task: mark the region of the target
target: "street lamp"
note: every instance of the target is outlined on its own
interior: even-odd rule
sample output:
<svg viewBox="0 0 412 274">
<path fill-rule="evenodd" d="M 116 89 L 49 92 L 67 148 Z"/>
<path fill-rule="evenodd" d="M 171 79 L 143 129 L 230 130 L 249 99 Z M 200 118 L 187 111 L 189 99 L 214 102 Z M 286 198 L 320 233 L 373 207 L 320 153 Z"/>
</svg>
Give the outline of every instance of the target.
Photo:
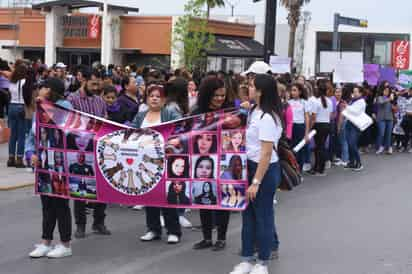
<svg viewBox="0 0 412 274">
<path fill-rule="evenodd" d="M 266 0 L 265 24 L 264 45 L 264 61 L 268 63 L 270 58 L 270 56 L 274 54 L 275 47 L 276 27 L 276 22 L 277 4 L 277 0 Z M 253 0 L 253 2 L 259 2 L 262 0 Z"/>
</svg>

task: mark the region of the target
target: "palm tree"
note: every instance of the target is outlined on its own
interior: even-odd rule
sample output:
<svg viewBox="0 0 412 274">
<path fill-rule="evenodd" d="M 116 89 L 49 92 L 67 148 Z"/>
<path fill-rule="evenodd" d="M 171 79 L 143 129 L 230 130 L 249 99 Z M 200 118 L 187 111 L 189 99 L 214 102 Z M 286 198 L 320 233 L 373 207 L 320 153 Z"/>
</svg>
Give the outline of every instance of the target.
<svg viewBox="0 0 412 274">
<path fill-rule="evenodd" d="M 294 56 L 295 40 L 296 31 L 300 20 L 301 14 L 301 10 L 303 6 L 304 5 L 310 2 L 310 0 L 281 0 L 281 5 L 285 7 L 288 11 L 289 13 L 287 19 L 288 19 L 288 23 L 290 27 L 289 42 L 288 56 L 293 60 Z"/>
<path fill-rule="evenodd" d="M 199 2 L 207 5 L 207 19 L 209 19 L 210 15 L 210 9 L 218 7 L 224 7 L 225 5 L 225 1 L 223 0 L 199 0 Z"/>
</svg>

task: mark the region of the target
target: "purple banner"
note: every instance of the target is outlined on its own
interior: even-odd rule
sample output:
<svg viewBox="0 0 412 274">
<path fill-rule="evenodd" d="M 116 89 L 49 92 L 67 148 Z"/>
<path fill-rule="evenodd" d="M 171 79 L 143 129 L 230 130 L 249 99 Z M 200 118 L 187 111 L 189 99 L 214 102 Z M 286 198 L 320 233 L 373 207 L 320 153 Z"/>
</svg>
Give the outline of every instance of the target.
<svg viewBox="0 0 412 274">
<path fill-rule="evenodd" d="M 36 143 L 39 160 L 36 170 L 36 193 L 73 199 L 87 200 L 96 202 L 165 207 L 202 208 L 232 210 L 243 210 L 246 206 L 245 194 L 247 186 L 247 164 L 245 148 L 245 137 L 246 115 L 236 110 L 217 112 L 191 117 L 149 128 L 137 129 L 128 127 L 73 110 L 69 110 L 43 102 L 38 104 L 36 131 Z"/>
<path fill-rule="evenodd" d="M 373 86 L 377 86 L 379 81 L 380 73 L 380 66 L 377 64 L 365 64 L 364 67 L 364 77 L 365 81 L 367 81 L 369 85 Z"/>
<path fill-rule="evenodd" d="M 385 81 L 388 81 L 391 85 L 395 85 L 397 82 L 396 71 L 394 68 L 390 67 L 381 67 L 380 70 L 379 84 Z"/>
</svg>

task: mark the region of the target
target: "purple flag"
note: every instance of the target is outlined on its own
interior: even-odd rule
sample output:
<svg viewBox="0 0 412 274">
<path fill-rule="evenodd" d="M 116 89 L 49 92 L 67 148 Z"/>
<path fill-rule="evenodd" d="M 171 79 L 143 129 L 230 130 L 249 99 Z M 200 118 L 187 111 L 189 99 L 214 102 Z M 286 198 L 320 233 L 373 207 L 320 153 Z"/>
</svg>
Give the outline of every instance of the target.
<svg viewBox="0 0 412 274">
<path fill-rule="evenodd" d="M 380 69 L 378 64 L 365 64 L 364 67 L 364 78 L 368 83 L 368 84 L 372 86 L 376 86 L 378 83 L 378 82 L 380 75 Z"/>
<path fill-rule="evenodd" d="M 380 67 L 380 72 L 379 83 L 381 83 L 384 81 L 388 81 L 391 85 L 395 85 L 397 82 L 396 72 L 394 68 L 390 67 L 382 67 L 381 69 Z"/>
</svg>

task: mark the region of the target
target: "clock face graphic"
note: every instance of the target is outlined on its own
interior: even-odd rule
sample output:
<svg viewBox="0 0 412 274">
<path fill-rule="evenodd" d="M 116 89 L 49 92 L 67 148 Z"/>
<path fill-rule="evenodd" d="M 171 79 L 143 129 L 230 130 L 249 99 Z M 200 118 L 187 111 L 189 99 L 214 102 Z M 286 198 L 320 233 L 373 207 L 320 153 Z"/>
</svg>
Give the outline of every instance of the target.
<svg viewBox="0 0 412 274">
<path fill-rule="evenodd" d="M 108 134 L 99 138 L 97 142 L 97 155 L 98 167 L 105 178 L 108 184 L 118 191 L 127 195 L 136 196 L 145 194 L 155 188 L 162 178 L 165 170 L 165 143 L 162 134 L 152 129 L 122 129 Z"/>
</svg>

